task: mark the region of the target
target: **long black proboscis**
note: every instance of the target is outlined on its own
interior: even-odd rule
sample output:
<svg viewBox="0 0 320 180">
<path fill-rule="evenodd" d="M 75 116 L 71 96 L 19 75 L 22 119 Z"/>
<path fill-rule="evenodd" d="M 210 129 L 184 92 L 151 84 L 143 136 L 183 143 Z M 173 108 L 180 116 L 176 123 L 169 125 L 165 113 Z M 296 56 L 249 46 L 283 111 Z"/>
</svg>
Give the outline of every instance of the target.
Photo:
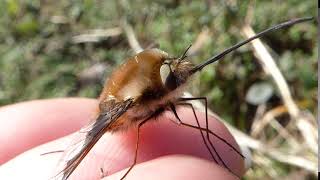
<svg viewBox="0 0 320 180">
<path fill-rule="evenodd" d="M 212 57 L 200 64 L 194 67 L 191 71 L 193 73 L 199 71 L 207 65 L 219 60 L 229 53 L 238 48 L 248 43 L 253 40 L 261 37 L 270 32 L 286 27 L 292 26 L 292 25 L 308 21 L 315 19 L 312 17 L 307 17 L 305 18 L 299 18 L 284 22 L 269 28 L 261 32 L 250 38 L 238 43 L 235 45 Z"/>
</svg>

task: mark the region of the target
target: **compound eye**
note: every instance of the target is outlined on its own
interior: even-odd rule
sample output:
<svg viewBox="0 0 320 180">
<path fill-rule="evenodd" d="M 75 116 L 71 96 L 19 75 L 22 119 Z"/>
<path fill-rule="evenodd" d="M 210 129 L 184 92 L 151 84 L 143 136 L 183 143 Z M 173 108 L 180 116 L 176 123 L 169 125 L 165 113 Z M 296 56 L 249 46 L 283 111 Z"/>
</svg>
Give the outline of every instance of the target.
<svg viewBox="0 0 320 180">
<path fill-rule="evenodd" d="M 165 80 L 165 84 L 164 82 L 165 87 L 169 89 L 169 90 L 173 90 L 177 88 L 179 85 L 179 81 L 175 75 L 174 72 L 172 72 L 170 71 L 166 79 Z"/>
<path fill-rule="evenodd" d="M 178 82 L 179 82 L 176 76 L 174 71 L 172 69 L 174 68 L 172 64 L 173 61 L 170 61 L 172 62 L 168 64 L 164 63 L 161 67 L 160 70 L 161 78 L 162 82 L 167 89 L 172 90 L 176 89 L 178 86 Z"/>
</svg>

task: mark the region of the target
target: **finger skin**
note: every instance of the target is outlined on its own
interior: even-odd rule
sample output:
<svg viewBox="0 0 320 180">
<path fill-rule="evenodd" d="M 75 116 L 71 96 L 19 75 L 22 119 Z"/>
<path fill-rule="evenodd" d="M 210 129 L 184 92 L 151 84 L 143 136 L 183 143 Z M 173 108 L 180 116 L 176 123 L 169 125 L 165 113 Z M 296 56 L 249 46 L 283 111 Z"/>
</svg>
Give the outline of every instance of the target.
<svg viewBox="0 0 320 180">
<path fill-rule="evenodd" d="M 208 160 L 213 164 L 212 160 L 206 148 L 203 144 L 199 131 L 191 128 L 179 126 L 170 121 L 175 117 L 169 114 L 165 114 L 155 120 L 149 122 L 141 129 L 141 138 L 138 156 L 138 162 L 148 163 L 152 165 L 153 159 L 166 157 L 168 155 L 186 155 Z M 76 179 L 99 179 L 101 176 L 101 168 L 109 175 L 116 175 L 123 172 L 119 172 L 131 165 L 134 157 L 135 144 L 136 138 L 136 130 L 133 128 L 125 132 L 113 133 L 115 134 L 106 133 L 94 147 L 72 175 Z M 64 149 L 66 145 L 62 139 L 41 146 L 27 152 L 10 161 L 3 166 L 3 177 L 16 171 L 20 171 L 23 167 L 25 173 L 23 177 L 29 177 L 33 179 L 43 179 L 43 177 L 49 177 L 61 154 L 58 153 L 45 156 L 39 156 L 39 154 L 48 151 L 53 151 L 59 149 Z M 244 174 L 244 169 L 243 162 L 240 156 L 223 143 L 216 138 L 212 138 L 213 143 L 222 158 L 231 170 L 240 176 Z M 229 142 L 237 147 L 236 142 L 222 123 L 210 117 L 210 122 L 209 126 L 211 130 L 223 137 Z M 195 124 L 191 110 L 182 108 L 177 111 L 182 120 L 189 123 Z M 72 118 L 72 114 L 82 113 L 75 109 L 67 114 Z M 199 119 L 203 121 L 205 117 L 202 113 L 198 113 Z M 69 121 L 76 124 L 75 126 L 79 127 L 79 123 L 74 120 Z M 34 113 L 34 119 L 37 119 L 37 113 Z M 61 128 L 62 124 L 54 128 Z M 36 173 L 39 169 L 41 173 Z M 78 115 L 74 116 L 79 119 Z M 91 106 L 95 106 L 94 102 Z"/>
<path fill-rule="evenodd" d="M 209 161 L 191 156 L 179 155 L 168 155 L 170 156 L 165 156 L 149 161 L 139 164 L 133 168 L 131 172 L 127 175 L 126 179 L 131 180 L 161 180 L 165 179 L 184 180 L 194 180 L 198 179 L 203 180 L 210 180 L 215 179 L 232 180 L 237 179 L 227 171 L 219 166 Z M 106 177 L 102 180 L 119 180 L 123 175 L 127 169 Z"/>
<path fill-rule="evenodd" d="M 31 148 L 74 132 L 87 123 L 94 111 L 97 102 L 95 100 L 83 98 L 66 98 L 64 99 L 38 100 L 26 102 L 5 106 L 0 108 L 0 164 L 2 164 L 17 155 Z"/>
</svg>

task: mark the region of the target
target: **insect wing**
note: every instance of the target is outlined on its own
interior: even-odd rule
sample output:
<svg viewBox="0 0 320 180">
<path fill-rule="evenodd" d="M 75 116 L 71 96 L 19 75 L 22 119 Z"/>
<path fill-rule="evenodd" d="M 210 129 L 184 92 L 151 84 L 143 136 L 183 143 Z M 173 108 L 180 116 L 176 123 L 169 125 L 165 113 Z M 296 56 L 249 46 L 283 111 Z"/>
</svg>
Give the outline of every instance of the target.
<svg viewBox="0 0 320 180">
<path fill-rule="evenodd" d="M 125 113 L 132 103 L 132 99 L 130 99 L 125 101 L 114 103 L 113 102 L 114 106 L 108 108 L 108 112 L 103 112 L 99 114 L 95 121 L 91 123 L 87 126 L 83 128 L 77 133 L 76 133 L 73 141 L 69 147 L 65 150 L 61 160 L 59 161 L 57 174 L 51 179 L 60 180 L 66 180 L 73 172 L 89 152 L 92 148 L 102 136 L 109 128 L 111 124 L 117 120 L 121 115 Z"/>
</svg>

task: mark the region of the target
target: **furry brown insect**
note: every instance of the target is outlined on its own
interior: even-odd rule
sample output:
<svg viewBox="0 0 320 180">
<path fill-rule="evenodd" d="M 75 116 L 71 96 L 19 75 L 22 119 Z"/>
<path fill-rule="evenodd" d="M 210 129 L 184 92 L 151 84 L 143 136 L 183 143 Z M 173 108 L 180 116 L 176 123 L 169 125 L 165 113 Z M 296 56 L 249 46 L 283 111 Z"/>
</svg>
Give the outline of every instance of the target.
<svg viewBox="0 0 320 180">
<path fill-rule="evenodd" d="M 210 140 L 209 133 L 222 141 L 243 157 L 239 151 L 229 143 L 213 132 L 208 129 L 208 121 L 206 112 L 206 128 L 201 128 L 197 120 L 198 126 L 183 123 L 179 117 L 175 109 L 175 105 L 182 104 L 191 105 L 185 102 L 200 98 L 181 98 L 180 96 L 183 91 L 184 86 L 192 75 L 208 65 L 222 58 L 228 53 L 255 39 L 260 37 L 269 32 L 313 19 L 314 18 L 301 18 L 282 23 L 261 32 L 254 36 L 227 49 L 221 53 L 205 61 L 201 64 L 195 65 L 186 59 L 187 49 L 180 58 L 172 58 L 165 52 L 158 49 L 148 49 L 130 58 L 123 64 L 115 70 L 106 82 L 99 98 L 99 111 L 96 120 L 91 124 L 80 149 L 70 157 L 59 174 L 63 180 L 67 179 L 73 172 L 91 149 L 104 133 L 109 132 L 125 131 L 127 129 L 133 127 L 137 127 L 137 138 L 135 158 L 133 163 L 121 179 L 124 179 L 136 163 L 139 140 L 139 131 L 141 126 L 152 118 L 157 116 L 166 110 L 171 110 L 181 125 L 200 130 L 202 138 L 206 146 L 214 161 L 218 163 L 213 154 L 215 154 L 224 167 L 233 173 L 224 162 L 215 149 Z M 161 76 L 160 67 L 166 66 L 170 69 L 167 75 Z M 203 130 L 206 134 L 209 144 L 206 142 Z"/>
</svg>

